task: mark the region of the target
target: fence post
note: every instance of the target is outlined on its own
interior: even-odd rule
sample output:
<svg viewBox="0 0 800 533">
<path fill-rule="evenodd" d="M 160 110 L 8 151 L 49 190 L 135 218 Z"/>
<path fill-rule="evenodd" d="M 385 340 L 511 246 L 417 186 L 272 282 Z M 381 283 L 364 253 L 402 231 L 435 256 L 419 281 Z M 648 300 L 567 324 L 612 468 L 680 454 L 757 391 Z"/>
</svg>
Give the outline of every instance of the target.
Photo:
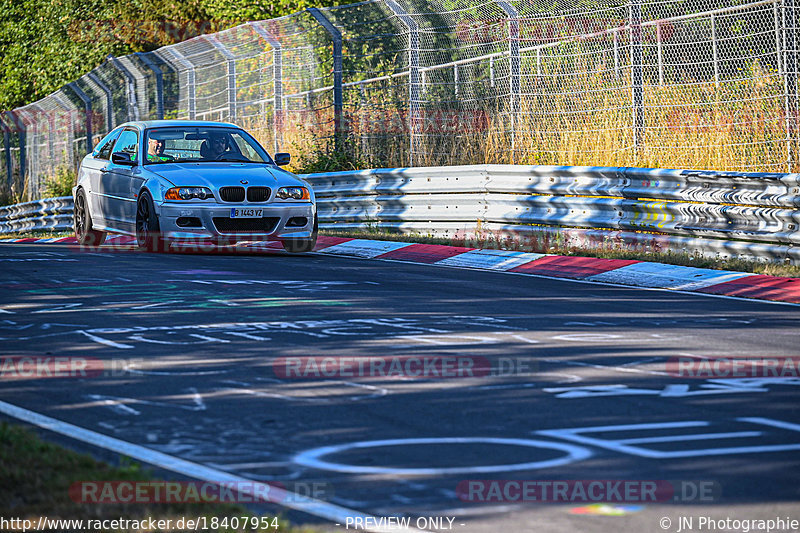
<svg viewBox="0 0 800 533">
<path fill-rule="evenodd" d="M 656 24 L 657 55 L 659 86 L 664 86 L 664 71 L 663 56 L 662 33 L 662 25 L 659 20 Z"/>
<path fill-rule="evenodd" d="M 75 136 L 74 132 L 73 115 L 74 110 L 70 108 L 69 104 L 65 99 L 60 90 L 55 93 L 52 96 L 65 113 L 67 118 L 66 122 L 67 124 L 65 138 L 65 147 L 67 163 L 77 171 L 77 165 L 75 164 L 74 143 Z"/>
<path fill-rule="evenodd" d="M 511 120 L 511 163 L 514 164 L 516 159 L 516 138 L 517 120 L 520 109 L 521 75 L 521 67 L 519 47 L 519 15 L 518 11 L 510 2 L 503 0 L 499 0 L 495 3 L 507 14 L 510 73 Z M 541 62 L 540 51 L 537 47 L 537 75 L 541 77 Z"/>
<path fill-rule="evenodd" d="M 366 114 L 367 110 L 367 100 L 365 88 L 363 84 L 359 84 L 360 109 L 359 118 L 360 146 L 362 154 L 366 154 L 367 150 L 367 136 L 366 132 L 367 126 L 367 118 Z"/>
<path fill-rule="evenodd" d="M 342 38 L 341 32 L 327 18 L 318 8 L 308 8 L 307 10 L 320 25 L 325 29 L 332 39 L 333 45 L 333 67 L 334 115 L 334 140 L 336 151 L 340 152 L 343 148 L 342 138 L 343 88 Z"/>
<path fill-rule="evenodd" d="M 797 56 L 795 0 L 783 0 L 783 19 L 784 33 L 783 37 L 784 61 L 784 81 L 787 146 L 787 172 L 794 171 L 796 157 L 794 144 L 797 131 L 798 100 L 797 95 Z"/>
<path fill-rule="evenodd" d="M 235 57 L 218 39 L 215 35 L 205 35 L 202 37 L 222 54 L 226 61 L 227 69 L 227 89 L 229 112 L 229 119 L 235 120 L 237 115 L 236 75 Z"/>
<path fill-rule="evenodd" d="M 274 102 L 273 106 L 274 110 L 273 128 L 274 144 L 274 153 L 279 152 L 283 142 L 282 136 L 283 128 L 283 91 L 282 68 L 282 61 L 283 51 L 281 42 L 261 24 L 257 22 L 249 22 L 252 28 L 263 38 L 269 43 L 272 48 L 273 54 L 273 92 Z"/>
<path fill-rule="evenodd" d="M 157 119 L 162 120 L 164 119 L 163 80 L 163 73 L 159 66 L 154 61 L 148 57 L 148 53 L 137 52 L 135 55 L 141 59 L 142 61 L 154 74 L 156 82 L 156 99 Z"/>
<path fill-rule="evenodd" d="M 3 140 L 5 152 L 4 156 L 6 169 L 8 193 L 11 192 L 13 184 L 13 171 L 12 167 L 10 133 L 10 129 L 1 116 L 0 118 L 0 126 L 2 126 L 3 132 Z"/>
<path fill-rule="evenodd" d="M 15 110 L 27 118 L 29 126 L 25 131 L 30 131 L 30 138 L 26 134 L 26 152 L 27 166 L 25 176 L 22 185 L 21 196 L 27 189 L 27 199 L 31 198 L 30 192 L 34 185 L 33 184 L 38 174 L 38 162 L 40 158 L 37 155 L 37 145 L 41 133 L 40 118 L 35 109 L 35 104 L 30 104 L 24 108 Z M 30 151 L 27 150 L 28 144 L 30 140 Z"/>
<path fill-rule="evenodd" d="M 92 144 L 92 107 L 91 100 L 82 89 L 78 86 L 76 82 L 70 82 L 68 85 L 73 91 L 82 101 L 84 103 L 85 119 L 86 145 L 86 149 L 87 153 L 91 152 L 93 147 Z"/>
<path fill-rule="evenodd" d="M 409 141 L 410 147 L 409 166 L 414 166 L 417 149 L 416 148 L 415 132 L 420 120 L 420 71 L 419 50 L 420 46 L 419 33 L 419 27 L 416 21 L 394 0 L 385 0 L 387 5 L 409 32 L 408 62 L 409 74 Z"/>
<path fill-rule="evenodd" d="M 779 14 L 780 10 L 779 6 L 780 2 L 776 0 L 773 5 L 773 10 L 775 31 L 776 53 L 776 64 L 779 76 L 784 74 L 781 39 L 781 31 L 780 16 Z"/>
<path fill-rule="evenodd" d="M 169 46 L 162 48 L 169 53 L 182 65 L 187 69 L 187 99 L 188 107 L 187 112 L 190 120 L 194 120 L 196 116 L 196 94 L 195 71 L 194 64 L 185 57 L 181 52 L 177 50 L 175 46 Z"/>
<path fill-rule="evenodd" d="M 98 86 L 105 95 L 106 99 L 106 122 L 107 132 L 112 131 L 116 122 L 114 115 L 112 92 L 109 87 L 103 82 L 100 79 L 94 72 L 90 72 L 86 75 L 94 84 Z"/>
<path fill-rule="evenodd" d="M 715 85 L 716 89 L 719 89 L 719 81 L 720 77 L 719 72 L 718 45 L 717 33 L 716 28 L 716 18 L 713 13 L 711 16 L 711 27 L 712 49 L 713 60 L 714 76 Z"/>
<path fill-rule="evenodd" d="M 631 0 L 629 4 L 630 16 L 631 65 L 632 105 L 633 109 L 634 139 L 635 162 L 638 163 L 640 148 L 643 142 L 644 128 L 642 50 L 641 27 L 642 17 L 640 0 Z"/>
<path fill-rule="evenodd" d="M 135 81 L 133 76 L 128 69 L 124 67 L 118 59 L 112 55 L 108 55 L 107 60 L 125 77 L 126 81 L 127 121 L 135 121 L 139 120 L 139 112 L 136 100 L 136 94 Z"/>
<path fill-rule="evenodd" d="M 17 136 L 19 144 L 19 177 L 22 182 L 24 182 L 26 169 L 26 159 L 27 127 L 24 120 L 17 116 L 17 110 L 8 112 L 8 113 L 12 118 L 17 132 Z"/>
</svg>

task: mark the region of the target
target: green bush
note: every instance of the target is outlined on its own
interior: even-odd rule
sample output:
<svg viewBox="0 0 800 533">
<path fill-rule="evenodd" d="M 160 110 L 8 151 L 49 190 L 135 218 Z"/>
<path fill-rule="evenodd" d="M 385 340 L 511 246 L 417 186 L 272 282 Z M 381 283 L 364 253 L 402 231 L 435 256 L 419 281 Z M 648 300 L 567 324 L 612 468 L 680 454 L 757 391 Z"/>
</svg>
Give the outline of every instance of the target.
<svg viewBox="0 0 800 533">
<path fill-rule="evenodd" d="M 55 175 L 44 179 L 44 186 L 42 192 L 42 197 L 47 198 L 51 197 L 72 196 L 72 188 L 76 183 L 77 176 L 75 170 L 70 167 L 58 167 Z"/>
</svg>

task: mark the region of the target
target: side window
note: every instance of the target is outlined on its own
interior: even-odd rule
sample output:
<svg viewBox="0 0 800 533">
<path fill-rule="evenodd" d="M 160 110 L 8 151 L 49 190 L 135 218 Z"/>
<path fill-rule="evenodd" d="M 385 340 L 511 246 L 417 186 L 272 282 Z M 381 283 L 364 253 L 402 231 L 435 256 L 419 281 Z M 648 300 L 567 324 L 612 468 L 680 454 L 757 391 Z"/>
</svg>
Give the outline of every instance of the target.
<svg viewBox="0 0 800 533">
<path fill-rule="evenodd" d="M 93 153 L 94 157 L 98 159 L 108 160 L 110 157 L 114 143 L 119 135 L 121 130 L 114 130 L 105 137 L 98 143 L 97 147 Z"/>
<path fill-rule="evenodd" d="M 131 159 L 136 162 L 137 159 L 138 131 L 125 129 L 120 135 L 114 147 L 114 152 L 123 152 L 131 154 Z"/>
</svg>

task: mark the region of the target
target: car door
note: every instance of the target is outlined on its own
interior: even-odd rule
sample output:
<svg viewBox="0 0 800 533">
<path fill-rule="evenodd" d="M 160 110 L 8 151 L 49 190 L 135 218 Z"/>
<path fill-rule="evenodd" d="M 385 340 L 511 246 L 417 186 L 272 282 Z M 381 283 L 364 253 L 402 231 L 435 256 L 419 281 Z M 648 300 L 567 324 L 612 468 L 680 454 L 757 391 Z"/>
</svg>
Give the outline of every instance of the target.
<svg viewBox="0 0 800 533">
<path fill-rule="evenodd" d="M 105 213 L 110 225 L 118 230 L 131 231 L 133 225 L 132 216 L 135 212 L 135 200 L 131 193 L 131 182 L 133 173 L 139 167 L 116 164 L 110 161 L 105 172 L 102 172 L 101 180 L 104 191 Z M 117 139 L 113 149 L 113 153 L 121 152 L 130 154 L 132 160 L 138 163 L 138 153 L 139 135 L 138 130 L 132 127 L 125 127 Z"/>
<path fill-rule="evenodd" d="M 106 135 L 97 145 L 89 158 L 84 159 L 82 169 L 88 177 L 89 181 L 88 201 L 94 221 L 100 225 L 105 225 L 104 211 L 105 203 L 103 199 L 104 192 L 102 182 L 102 175 L 107 169 L 110 159 L 113 147 L 117 138 L 121 132 L 123 128 L 118 128 Z"/>
</svg>

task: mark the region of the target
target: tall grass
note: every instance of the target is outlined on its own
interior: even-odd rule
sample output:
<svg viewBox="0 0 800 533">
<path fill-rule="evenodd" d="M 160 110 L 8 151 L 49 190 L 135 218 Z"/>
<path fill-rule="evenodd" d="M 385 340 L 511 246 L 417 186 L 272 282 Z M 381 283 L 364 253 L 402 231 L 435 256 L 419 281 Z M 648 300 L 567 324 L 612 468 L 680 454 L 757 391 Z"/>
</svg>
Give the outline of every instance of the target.
<svg viewBox="0 0 800 533">
<path fill-rule="evenodd" d="M 523 97 L 513 122 L 510 112 L 496 117 L 488 131 L 484 162 L 491 163 L 626 166 L 757 171 L 783 171 L 787 169 L 787 138 L 783 78 L 762 68 L 756 60 L 741 80 L 724 82 L 718 87 L 712 82 L 667 85 L 647 84 L 643 87 L 644 129 L 637 145 L 634 141 L 634 113 L 629 76 L 609 85 L 607 76 L 597 76 L 587 73 L 574 77 L 558 91 L 545 85 L 539 87 L 540 96 Z"/>
<path fill-rule="evenodd" d="M 333 153 L 333 110 L 328 106 L 312 112 L 291 112 L 284 116 L 283 148 L 300 155 L 292 167 L 293 171 L 348 170 L 354 166 L 393 167 L 409 166 L 411 138 L 414 146 L 414 166 L 496 163 L 619 166 L 786 172 L 787 168 L 787 139 L 791 139 L 793 153 L 798 154 L 797 131 L 787 132 L 783 77 L 755 61 L 741 71 L 740 79 L 701 82 L 688 79 L 661 86 L 652 79 L 646 80 L 642 91 L 644 128 L 635 142 L 630 71 L 617 78 L 602 62 L 577 73 L 551 72 L 546 76 L 524 78 L 520 96 L 515 105 L 508 94 L 494 95 L 448 110 L 448 104 L 433 99 L 423 104 L 412 135 L 405 101 L 374 92 L 365 100 L 349 103 L 345 108 L 346 154 Z M 272 114 L 251 117 L 246 125 L 266 146 L 273 147 Z M 443 111 L 448 120 L 440 120 Z"/>
</svg>

